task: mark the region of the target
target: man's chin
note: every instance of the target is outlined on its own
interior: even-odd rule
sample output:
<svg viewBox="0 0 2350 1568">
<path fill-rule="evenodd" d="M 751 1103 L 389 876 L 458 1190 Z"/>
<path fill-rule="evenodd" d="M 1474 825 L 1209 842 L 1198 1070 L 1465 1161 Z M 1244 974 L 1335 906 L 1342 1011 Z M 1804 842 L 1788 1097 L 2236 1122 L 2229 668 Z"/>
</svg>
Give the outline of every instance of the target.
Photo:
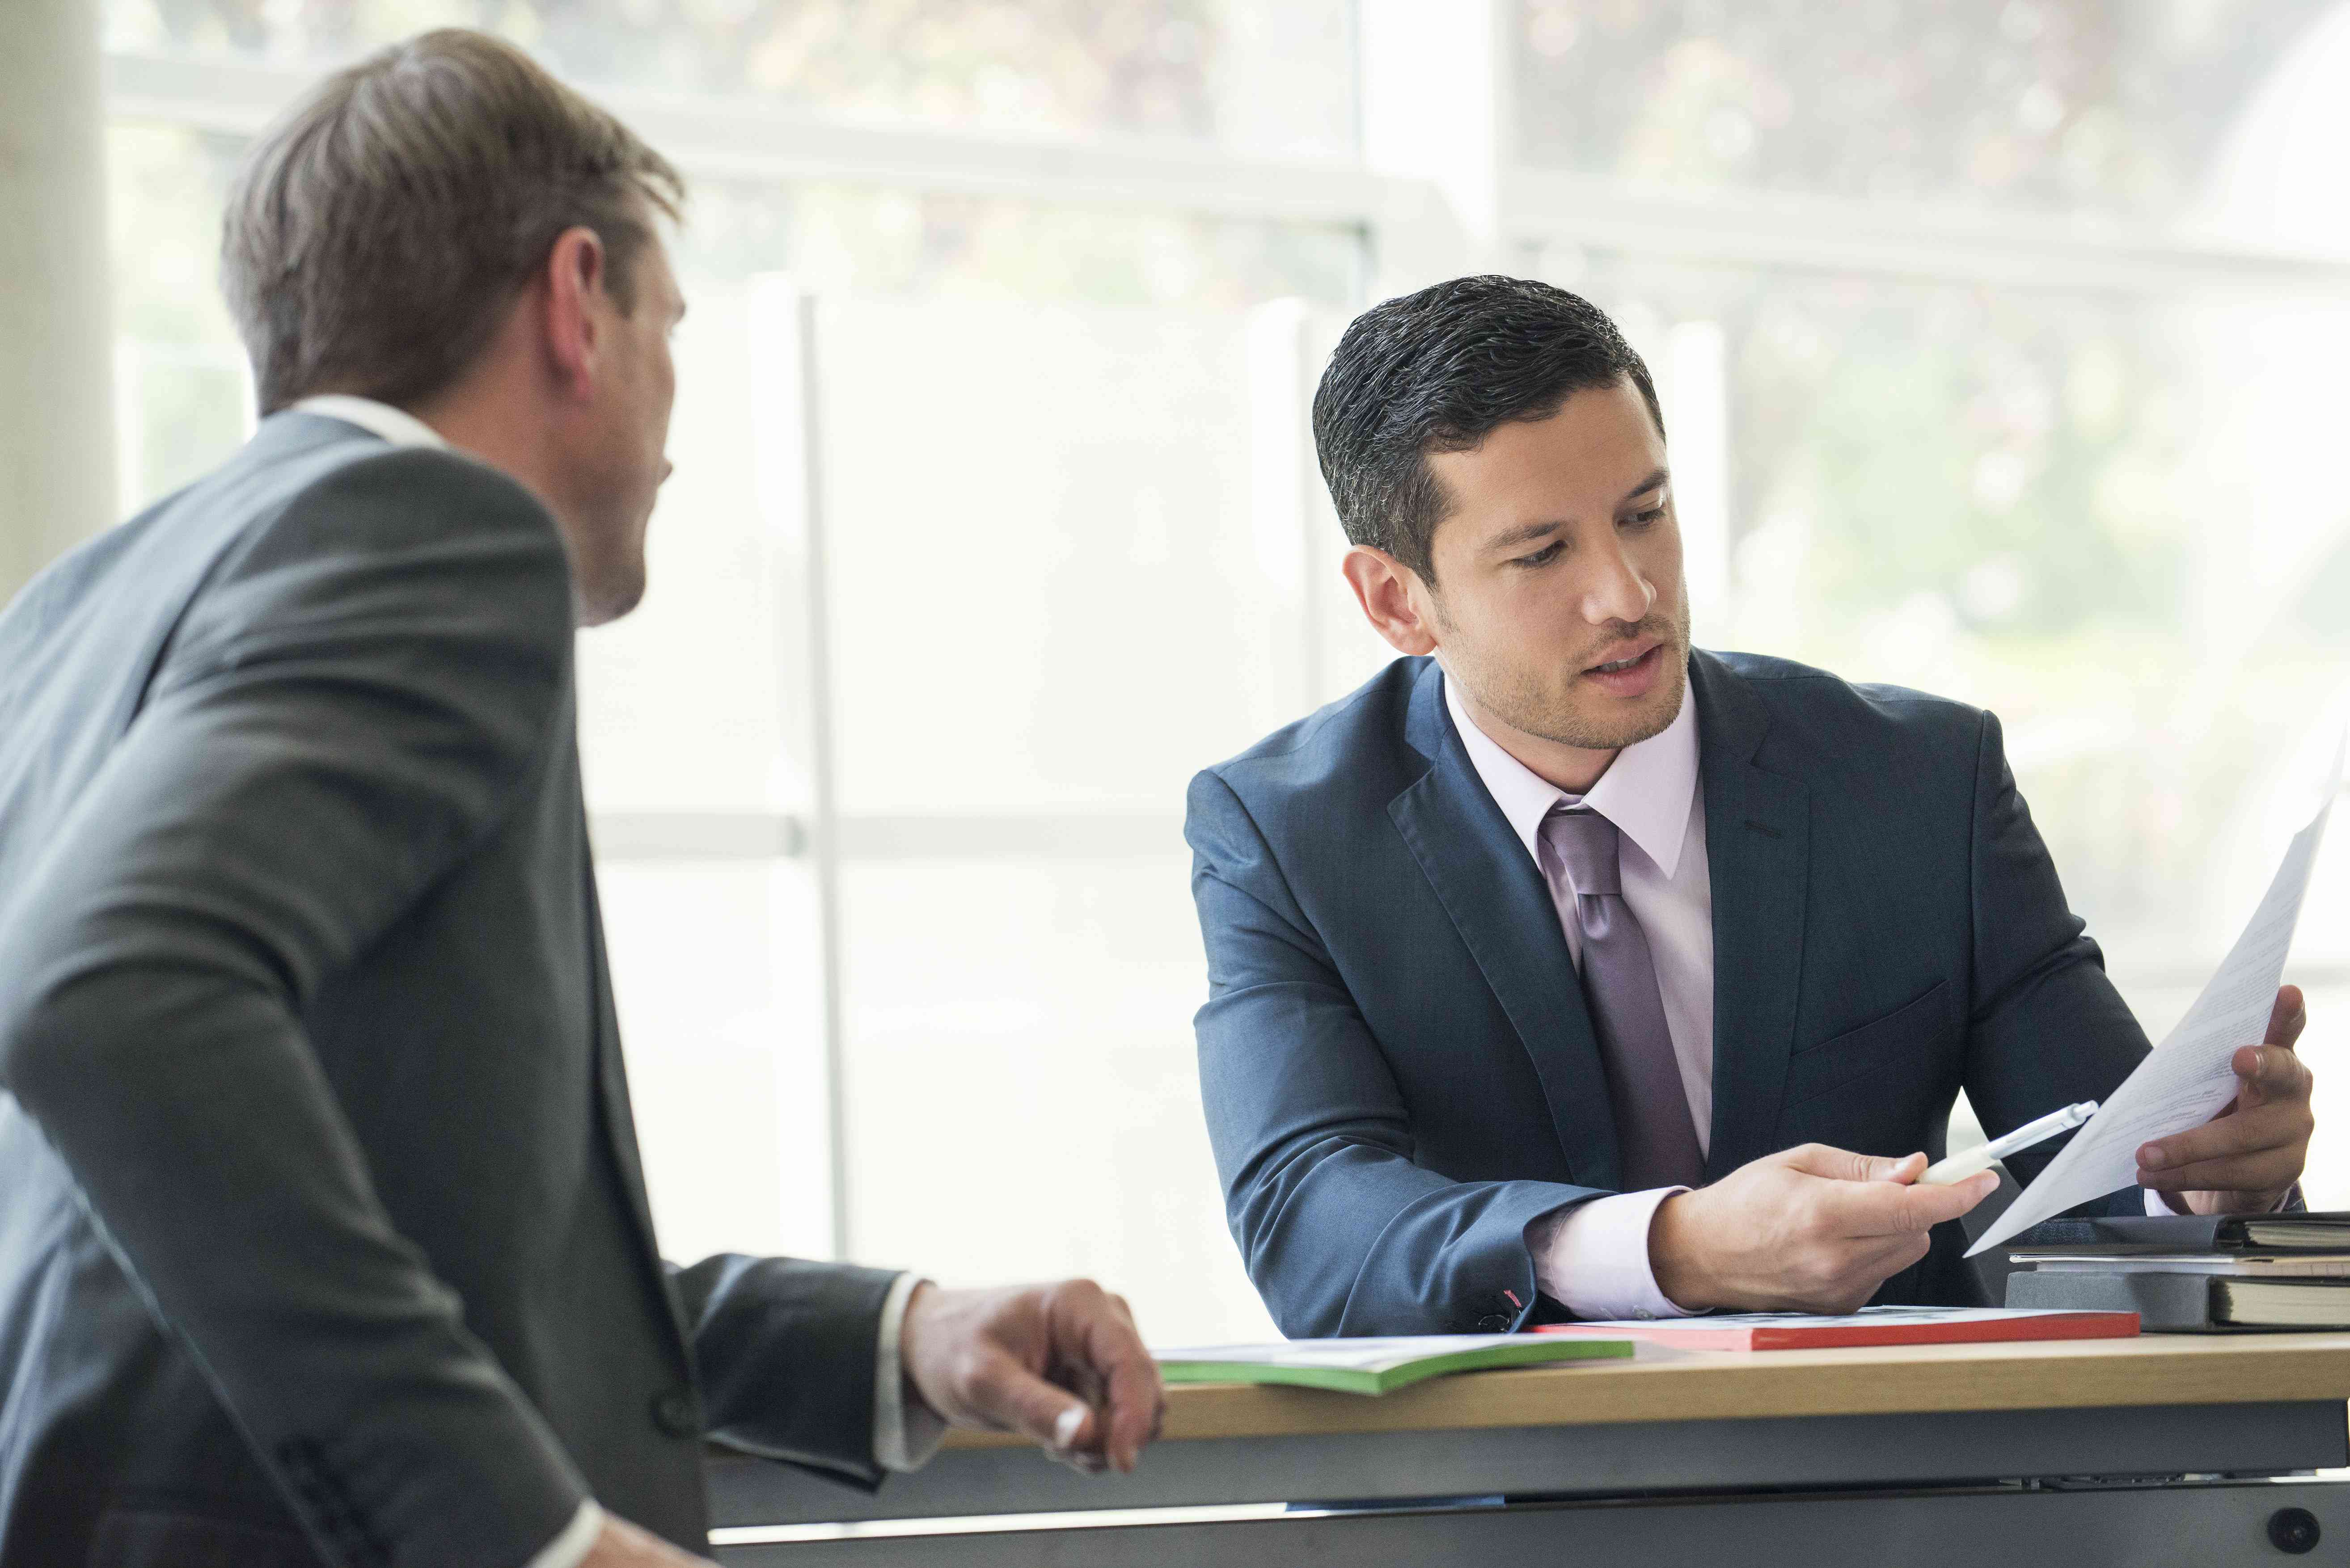
<svg viewBox="0 0 2350 1568">
<path fill-rule="evenodd" d="M 1675 656 L 1669 649 L 1664 651 L 1669 662 L 1651 689 L 1635 700 L 1573 690 L 1568 706 L 1546 737 L 1555 742 L 1586 751 L 1618 751 L 1659 735 L 1670 726 L 1680 711 L 1688 683 L 1685 656 Z"/>
</svg>

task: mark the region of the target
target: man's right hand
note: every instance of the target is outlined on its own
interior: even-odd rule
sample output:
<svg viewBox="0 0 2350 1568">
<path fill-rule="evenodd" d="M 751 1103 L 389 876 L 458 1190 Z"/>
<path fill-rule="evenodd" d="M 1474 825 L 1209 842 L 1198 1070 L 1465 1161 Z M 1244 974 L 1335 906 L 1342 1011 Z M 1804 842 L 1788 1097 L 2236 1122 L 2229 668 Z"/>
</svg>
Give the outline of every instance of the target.
<svg viewBox="0 0 2350 1568">
<path fill-rule="evenodd" d="M 626 1521 L 607 1516 L 602 1530 L 578 1568 L 714 1568 L 708 1559 L 684 1552 Z"/>
<path fill-rule="evenodd" d="M 1717 1308 L 1849 1313 L 1864 1304 L 1883 1281 L 1927 1255 L 1930 1227 L 1967 1213 L 1998 1188 L 1997 1176 L 1987 1171 L 1950 1186 L 1913 1186 L 1928 1164 L 1922 1152 L 1894 1160 L 1814 1144 L 1753 1160 L 1712 1185 L 1669 1197 L 1655 1211 L 1649 1236 L 1650 1262 L 1658 1285 L 1672 1302 L 1693 1312 Z"/>
</svg>

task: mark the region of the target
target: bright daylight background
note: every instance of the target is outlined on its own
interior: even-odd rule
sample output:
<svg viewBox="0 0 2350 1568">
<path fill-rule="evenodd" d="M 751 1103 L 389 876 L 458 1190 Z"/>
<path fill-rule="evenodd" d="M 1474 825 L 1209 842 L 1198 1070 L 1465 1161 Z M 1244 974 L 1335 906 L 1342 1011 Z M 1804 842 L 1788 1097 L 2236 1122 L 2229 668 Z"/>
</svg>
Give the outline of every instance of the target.
<svg viewBox="0 0 2350 1568">
<path fill-rule="evenodd" d="M 847 1251 L 964 1283 L 1090 1272 L 1122 1288 L 1162 1342 L 1269 1333 L 1226 1232 L 1198 1104 L 1189 1020 L 1205 988 L 1179 825 L 1188 774 L 1362 680 L 1385 654 L 1344 598 L 1304 410 L 1336 330 L 1372 299 L 1470 269 L 1533 273 L 1588 294 L 1624 322 L 1663 382 L 1702 643 L 1785 654 L 1991 705 L 2074 899 L 2150 1031 L 2176 1019 L 2256 897 L 2350 706 L 2350 495 L 2338 479 L 2350 331 L 2350 6 L 2314 0 L 104 0 L 123 497 L 143 502 L 220 460 L 248 427 L 249 387 L 212 282 L 220 198 L 239 148 L 317 68 L 433 23 L 497 29 L 619 109 L 694 176 L 673 479 L 653 524 L 651 597 L 627 624 L 582 638 L 583 736 L 639 1127 L 668 1250 Z M 2312 989 L 2322 1127 L 2310 1198 L 2350 1206 L 2350 828 L 2324 857 L 2293 972 Z"/>
</svg>

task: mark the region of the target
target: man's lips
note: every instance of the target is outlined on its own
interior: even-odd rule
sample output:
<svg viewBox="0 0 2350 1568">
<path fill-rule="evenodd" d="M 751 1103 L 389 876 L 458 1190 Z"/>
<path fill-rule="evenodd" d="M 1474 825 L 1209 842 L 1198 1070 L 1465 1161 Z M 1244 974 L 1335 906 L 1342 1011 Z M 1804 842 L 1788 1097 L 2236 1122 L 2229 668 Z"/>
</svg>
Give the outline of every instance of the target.
<svg viewBox="0 0 2350 1568">
<path fill-rule="evenodd" d="M 1610 698 L 1635 701 L 1643 699 L 1658 686 L 1664 666 L 1664 643 L 1658 639 L 1631 644 L 1616 657 L 1585 668 L 1578 680 Z"/>
<path fill-rule="evenodd" d="M 1627 671 L 1657 653 L 1662 647 L 1662 640 L 1651 639 L 1629 645 L 1626 649 L 1605 660 L 1586 667 L 1585 674 L 1617 674 Z"/>
</svg>

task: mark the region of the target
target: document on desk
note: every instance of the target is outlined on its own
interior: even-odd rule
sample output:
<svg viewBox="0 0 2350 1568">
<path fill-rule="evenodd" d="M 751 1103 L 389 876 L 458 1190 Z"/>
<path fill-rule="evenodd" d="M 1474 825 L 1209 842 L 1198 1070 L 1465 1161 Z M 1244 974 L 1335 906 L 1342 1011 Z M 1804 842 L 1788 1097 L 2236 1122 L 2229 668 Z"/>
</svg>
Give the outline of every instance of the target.
<svg viewBox="0 0 2350 1568">
<path fill-rule="evenodd" d="M 2201 1125 L 2225 1106 L 2236 1092 L 2231 1059 L 2236 1048 L 2262 1041 L 2333 800 L 2340 787 L 2343 760 L 2338 749 L 2322 803 L 2311 821 L 2295 836 L 2262 899 L 2230 952 L 2182 1019 L 1966 1254 L 1970 1258 L 2063 1211 L 2133 1184 L 2137 1172 L 2136 1152 L 2145 1142 Z"/>
</svg>

